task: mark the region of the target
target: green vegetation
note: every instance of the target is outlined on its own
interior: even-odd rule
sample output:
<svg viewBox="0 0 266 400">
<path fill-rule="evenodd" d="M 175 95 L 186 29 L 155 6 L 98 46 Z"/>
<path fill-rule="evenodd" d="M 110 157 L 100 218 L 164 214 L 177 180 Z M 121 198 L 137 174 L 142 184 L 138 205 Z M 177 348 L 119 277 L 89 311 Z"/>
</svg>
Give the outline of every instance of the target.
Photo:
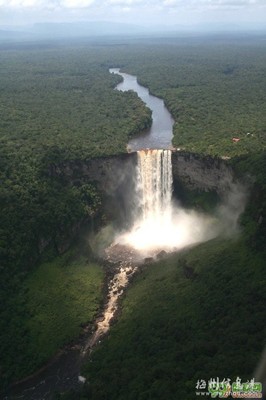
<svg viewBox="0 0 266 400">
<path fill-rule="evenodd" d="M 28 350 L 29 354 L 38 354 L 39 360 L 35 362 L 39 364 L 47 358 L 47 354 L 52 357 L 56 350 L 76 336 L 80 333 L 80 326 L 92 320 L 98 310 L 101 297 L 101 288 L 103 276 L 103 272 L 99 265 L 90 263 L 84 257 L 78 258 L 75 260 L 66 262 L 69 255 L 68 253 L 52 262 L 41 265 L 30 277 L 25 284 L 27 292 L 27 311 L 31 317 L 27 323 L 31 334 L 30 343 Z M 50 338 L 55 338 L 52 342 Z"/>
<path fill-rule="evenodd" d="M 120 67 L 138 77 L 139 82 L 164 99 L 175 120 L 173 144 L 177 147 L 190 151 L 229 157 L 231 164 L 240 177 L 247 176 L 251 195 L 246 211 L 241 219 L 243 233 L 237 242 L 213 241 L 151 266 L 137 278 L 124 301 L 121 319 L 111 331 L 109 339 L 93 354 L 93 362 L 84 369 L 91 383 L 84 393 L 85 398 L 116 400 L 132 399 L 193 398 L 196 380 L 214 377 L 250 377 L 258 358 L 265 336 L 265 282 L 263 270 L 265 227 L 266 42 L 262 40 L 218 40 L 211 41 L 166 39 L 126 43 L 82 43 L 72 47 L 63 45 L 17 46 L 17 50 L 1 49 L 0 120 L 0 272 L 1 276 L 0 291 L 0 385 L 25 376 L 40 366 L 62 346 L 80 333 L 81 325 L 92 320 L 101 299 L 100 290 L 103 274 L 99 266 L 92 263 L 90 254 L 57 256 L 68 248 L 82 225 L 96 219 L 96 227 L 103 218 L 102 195 L 92 182 L 80 181 L 75 184 L 50 174 L 51 166 L 59 163 L 125 152 L 128 138 L 148 127 L 151 121 L 150 112 L 133 92 L 124 93 L 113 90 L 121 78 L 108 72 L 109 67 Z M 218 200 L 213 194 L 184 193 L 184 200 L 188 205 L 197 204 L 206 210 Z M 240 138 L 239 142 L 233 144 L 232 137 Z"/>
<path fill-rule="evenodd" d="M 83 372 L 88 379 L 90 395 L 86 398 L 99 400 L 150 399 L 191 399 L 195 397 L 195 388 L 198 378 L 208 381 L 211 377 L 232 378 L 240 377 L 250 379 L 261 353 L 265 339 L 265 307 L 266 295 L 265 290 L 264 257 L 251 251 L 240 241 L 212 241 L 150 266 L 140 275 L 128 291 L 122 306 L 122 314 L 120 319 L 112 329 L 108 338 L 92 356 L 92 362 L 88 363 Z"/>
<path fill-rule="evenodd" d="M 81 333 L 83 325 L 92 321 L 99 307 L 102 295 L 101 291 L 102 287 L 103 273 L 102 268 L 98 265 L 89 261 L 85 254 L 80 253 L 80 249 L 73 249 L 62 256 L 55 259 L 51 262 L 44 263 L 37 267 L 34 272 L 23 281 L 15 298 L 9 300 L 8 306 L 3 313 L 8 315 L 5 319 L 8 324 L 5 328 L 8 332 L 12 332 L 12 338 L 3 336 L 0 344 L 1 350 L 1 364 L 6 368 L 2 378 L 4 383 L 10 379 L 10 372 L 17 379 L 27 375 L 35 371 L 61 348 Z"/>
<path fill-rule="evenodd" d="M 155 95 L 163 98 L 167 107 L 175 119 L 173 144 L 177 147 L 190 151 L 222 156 L 231 157 L 242 154 L 255 153 L 265 149 L 266 133 L 266 100 L 265 96 L 266 88 L 265 68 L 266 62 L 266 50 L 265 41 L 258 39 L 258 41 L 246 41 L 220 40 L 214 41 L 175 41 L 165 41 L 164 46 L 158 48 L 157 44 L 150 45 L 148 53 L 145 48 L 139 49 L 140 53 L 134 60 L 132 55 L 129 63 L 125 62 L 125 69 L 138 77 L 139 82 L 150 89 Z M 233 137 L 241 138 L 237 144 L 232 142 Z M 142 58 L 145 51 L 145 62 Z"/>
<path fill-rule="evenodd" d="M 16 379 L 26 375 L 43 362 L 47 360 L 58 347 L 76 334 L 79 323 L 78 313 L 84 316 L 83 311 L 77 309 L 76 324 L 72 329 L 68 324 L 64 338 L 52 334 L 54 329 L 58 329 L 60 322 L 53 328 L 54 318 L 37 315 L 27 328 L 22 320 L 27 319 L 26 309 L 31 298 L 20 294 L 22 282 L 30 276 L 36 265 L 44 255 L 50 259 L 67 249 L 75 237 L 81 225 L 88 222 L 93 218 L 101 219 L 103 213 L 101 195 L 93 183 L 84 181 L 76 184 L 51 176 L 50 166 L 64 161 L 125 152 L 128 138 L 135 133 L 147 128 L 150 123 L 150 112 L 133 92 L 123 94 L 113 89 L 121 78 L 109 73 L 107 68 L 101 65 L 101 56 L 97 49 L 82 47 L 76 48 L 48 48 L 39 50 L 38 46 L 25 50 L 23 46 L 16 51 L 1 51 L 0 107 L 1 111 L 0 134 L 0 203 L 1 207 L 0 220 L 0 271 L 1 275 L 0 296 L 1 309 L 0 316 L 0 331 L 1 353 L 0 370 L 0 388 L 3 379 Z M 43 350 L 33 355 L 37 342 L 46 335 L 50 345 L 43 343 Z M 49 308 L 50 298 L 43 298 L 43 307 Z M 42 327 L 44 334 L 39 337 L 38 327 Z M 96 279 L 95 275 L 88 275 L 89 279 Z M 70 321 L 75 322 L 74 311 Z M 87 313 L 89 321 L 92 315 Z M 71 297 L 67 300 L 71 303 Z"/>
<path fill-rule="evenodd" d="M 247 175 L 251 192 L 246 211 L 241 219 L 242 235 L 236 240 L 215 240 L 149 266 L 134 282 L 122 304 L 122 313 L 119 321 L 111 330 L 109 337 L 92 356 L 92 361 L 85 366 L 83 371 L 89 383 L 80 398 L 118 400 L 131 399 L 186 399 L 195 397 L 195 386 L 198 379 L 208 380 L 212 377 L 250 379 L 265 343 L 265 292 L 266 282 L 264 277 L 265 251 L 265 147 L 266 122 L 265 118 L 266 92 L 265 68 L 266 54 L 265 43 L 201 42 L 182 43 L 177 41 L 166 42 L 158 48 L 158 43 L 134 47 L 122 58 L 122 50 L 116 53 L 116 65 L 123 66 L 124 70 L 137 76 L 140 83 L 148 87 L 154 94 L 163 98 L 176 121 L 174 129 L 174 145 L 190 151 L 222 156 L 231 157 L 230 163 L 241 178 Z M 184 201 L 188 204 L 197 204 L 206 209 L 216 202 L 216 197 L 212 193 L 202 194 L 184 192 Z M 74 399 L 80 397 L 71 393 L 62 398 Z M 232 143 L 232 137 L 240 137 L 239 143 Z"/>
<path fill-rule="evenodd" d="M 24 265 L 26 259 L 36 260 L 40 243 L 55 237 L 63 231 L 69 231 L 75 222 L 83 220 L 98 210 L 100 202 L 93 187 L 75 187 L 49 177 L 49 165 L 65 160 L 89 158 L 95 156 L 125 152 L 127 140 L 129 136 L 147 127 L 150 122 L 150 112 L 133 92 L 123 93 L 113 90 L 120 78 L 109 73 L 106 67 L 100 66 L 101 58 L 96 51 L 80 49 L 56 49 L 41 51 L 1 52 L 1 76 L 0 105 L 3 116 L 0 123 L 1 179 L 1 202 L 2 206 L 1 221 L 1 252 L 10 264 L 20 262 Z"/>
<path fill-rule="evenodd" d="M 59 49 L 12 52 L 1 52 L 1 88 L 0 101 L 2 114 L 1 125 L 1 145 L 10 154 L 20 157 L 20 161 L 30 155 L 34 161 L 46 160 L 50 157 L 51 162 L 67 159 L 85 158 L 102 155 L 115 154 L 125 151 L 126 144 L 129 137 L 147 127 L 150 122 L 150 112 L 132 91 L 123 94 L 113 90 L 116 85 L 122 78 L 109 72 L 107 67 L 101 65 L 102 54 L 94 50 L 78 47 L 78 49 Z"/>
</svg>

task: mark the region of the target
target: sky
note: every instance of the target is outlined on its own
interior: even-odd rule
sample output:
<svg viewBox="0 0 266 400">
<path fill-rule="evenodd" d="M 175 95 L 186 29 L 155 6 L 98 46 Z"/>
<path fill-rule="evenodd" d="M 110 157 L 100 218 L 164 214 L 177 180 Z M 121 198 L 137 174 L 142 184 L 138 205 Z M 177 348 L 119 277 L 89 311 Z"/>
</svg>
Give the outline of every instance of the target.
<svg viewBox="0 0 266 400">
<path fill-rule="evenodd" d="M 0 28 L 11 26 L 31 24 L 42 22 L 66 22 L 89 21 L 107 21 L 128 23 L 137 25 L 156 26 L 178 26 L 180 29 L 198 26 L 204 26 L 223 25 L 241 27 L 266 27 L 266 0 L 0 0 Z"/>
</svg>

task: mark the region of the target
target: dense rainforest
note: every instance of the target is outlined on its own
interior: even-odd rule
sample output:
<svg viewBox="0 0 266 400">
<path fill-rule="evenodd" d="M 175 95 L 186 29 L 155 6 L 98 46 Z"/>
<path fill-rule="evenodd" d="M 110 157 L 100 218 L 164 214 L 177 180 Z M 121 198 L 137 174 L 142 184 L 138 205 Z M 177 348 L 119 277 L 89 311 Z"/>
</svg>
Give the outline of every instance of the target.
<svg viewBox="0 0 266 400">
<path fill-rule="evenodd" d="M 121 78 L 110 74 L 106 67 L 101 66 L 101 58 L 93 48 L 38 50 L 37 46 L 34 50 L 1 51 L 1 148 L 1 226 L 1 304 L 5 306 L 1 311 L 1 367 L 2 381 L 23 377 L 39 366 L 70 338 L 73 329 L 77 334 L 79 323 L 84 323 L 95 314 L 81 309 L 76 326 L 61 332 L 58 338 L 54 341 L 60 326 L 59 320 L 62 316 L 62 307 L 72 302 L 72 297 L 64 299 L 63 291 L 69 283 L 69 271 L 62 272 L 62 293 L 50 287 L 44 295 L 51 304 L 39 304 L 38 294 L 39 280 L 57 280 L 56 272 L 52 268 L 50 278 L 33 274 L 37 262 L 48 261 L 68 248 L 68 243 L 82 224 L 96 218 L 103 219 L 100 194 L 92 183 L 80 182 L 76 187 L 62 180 L 50 177 L 49 166 L 65 160 L 86 159 L 94 156 L 116 154 L 126 151 L 126 143 L 130 136 L 147 128 L 151 123 L 150 112 L 133 91 L 123 94 L 113 89 Z M 98 265 L 98 272 L 90 268 L 88 273 L 95 277 L 95 290 L 91 292 L 87 307 L 95 311 L 93 304 L 100 295 L 101 279 L 101 270 Z M 78 285 L 74 285 L 74 296 L 83 309 L 84 305 Z M 87 255 L 82 253 L 81 265 L 86 264 Z M 40 329 L 38 323 L 44 326 L 43 334 L 39 337 Z M 53 299 L 55 290 L 59 300 Z M 84 281 L 84 292 L 89 291 Z M 32 335 L 36 338 L 36 349 Z M 53 304 L 59 304 L 56 311 Z M 72 325 L 71 318 L 67 326 Z"/>
<path fill-rule="evenodd" d="M 143 41 L 133 40 L 129 43 L 117 40 L 108 43 L 86 42 L 72 44 L 52 43 L 40 46 L 36 44 L 0 47 L 0 106 L 1 110 L 0 137 L 1 209 L 0 214 L 1 300 L 0 333 L 0 388 L 7 388 L 10 383 L 31 374 L 81 331 L 83 325 L 93 320 L 102 299 L 103 268 L 94 257 L 83 234 L 79 239 L 79 233 L 95 220 L 98 226 L 106 222 L 102 204 L 102 194 L 92 182 L 79 182 L 78 186 L 49 174 L 50 166 L 67 160 L 85 160 L 93 157 L 124 153 L 129 137 L 148 128 L 151 122 L 151 114 L 135 93 L 113 90 L 121 77 L 109 73 L 109 67 L 118 67 L 137 76 L 140 83 L 148 87 L 153 94 L 162 98 L 175 119 L 173 145 L 181 149 L 227 158 L 239 177 L 248 176 L 251 196 L 241 220 L 242 235 L 234 240 L 217 240 L 162 260 L 138 275 L 123 302 L 121 318 L 83 371 L 91 385 L 85 387 L 82 394 L 68 393 L 64 398 L 121 399 L 194 398 L 195 381 L 218 376 L 224 378 L 240 376 L 247 380 L 253 372 L 265 342 L 265 291 L 264 262 L 265 225 L 266 43 L 260 37 L 249 39 L 155 39 Z M 187 267 L 194 272 L 188 279 L 185 272 Z"/>
</svg>

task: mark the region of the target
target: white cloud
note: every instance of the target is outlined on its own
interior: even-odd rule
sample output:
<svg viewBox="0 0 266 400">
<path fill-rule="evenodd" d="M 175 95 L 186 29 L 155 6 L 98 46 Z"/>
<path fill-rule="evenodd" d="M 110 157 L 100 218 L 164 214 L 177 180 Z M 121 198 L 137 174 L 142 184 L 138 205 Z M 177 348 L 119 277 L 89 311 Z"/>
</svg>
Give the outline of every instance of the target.
<svg viewBox="0 0 266 400">
<path fill-rule="evenodd" d="M 87 8 L 91 6 L 94 2 L 94 0 L 61 0 L 59 4 L 60 4 L 61 7 L 65 8 L 76 9 L 83 8 Z"/>
<path fill-rule="evenodd" d="M 131 8 L 129 7 L 123 7 L 122 10 L 124 13 L 129 13 L 131 10 Z"/>
<path fill-rule="evenodd" d="M 0 0 L 0 7 L 11 8 L 38 8 L 50 6 L 65 8 L 87 8 L 94 4 L 99 7 L 117 6 L 126 7 L 141 6 L 141 5 L 150 7 L 151 11 L 158 6 L 169 7 L 196 8 L 195 7 L 204 9 L 205 8 L 219 7 L 223 8 L 232 6 L 241 8 L 245 6 L 257 7 L 258 6 L 266 6 L 266 0 L 98 0 L 97 2 L 94 0 Z"/>
<path fill-rule="evenodd" d="M 179 1 L 181 0 L 164 0 L 163 3 L 164 6 L 176 6 L 182 4 L 184 5 L 185 4 Z"/>
<path fill-rule="evenodd" d="M 42 1 L 38 0 L 0 0 L 0 6 L 2 6 L 8 8 L 22 8 L 35 7 L 39 7 Z"/>
<path fill-rule="evenodd" d="M 106 3 L 108 5 L 114 5 L 129 6 L 138 5 L 142 3 L 147 3 L 147 1 L 141 0 L 107 0 Z"/>
<path fill-rule="evenodd" d="M 22 8 L 20 9 L 27 8 L 35 8 L 37 9 L 51 7 L 71 8 L 76 9 L 83 8 L 87 8 L 91 6 L 94 2 L 94 0 L 0 0 L 0 7 L 11 8 Z"/>
<path fill-rule="evenodd" d="M 177 6 L 189 8 L 191 7 L 204 8 L 221 7 L 221 8 L 234 6 L 235 7 L 252 6 L 266 5 L 266 0 L 186 0 L 188 1 L 182 0 L 163 0 L 162 2 L 165 7 L 172 7 Z"/>
<path fill-rule="evenodd" d="M 5 24 L 9 22 L 13 24 L 21 22 L 23 23 L 39 21 L 47 22 L 51 21 L 56 22 L 67 22 L 83 20 L 103 20 L 121 22 L 136 23 L 144 25 L 152 25 L 161 24 L 170 25 L 185 24 L 190 25 L 200 23 L 217 22 L 233 22 L 238 23 L 240 19 L 247 22 L 250 21 L 255 25 L 257 20 L 261 25 L 265 22 L 266 27 L 266 0 L 0 0 L 0 23 Z"/>
</svg>

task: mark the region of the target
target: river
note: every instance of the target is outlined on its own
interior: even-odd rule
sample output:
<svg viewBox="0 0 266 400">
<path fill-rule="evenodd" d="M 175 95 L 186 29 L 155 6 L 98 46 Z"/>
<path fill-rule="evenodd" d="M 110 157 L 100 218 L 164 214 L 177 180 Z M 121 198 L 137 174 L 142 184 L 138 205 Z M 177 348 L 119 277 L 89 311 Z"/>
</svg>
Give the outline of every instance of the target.
<svg viewBox="0 0 266 400">
<path fill-rule="evenodd" d="M 116 86 L 116 89 L 120 91 L 134 90 L 152 112 L 152 124 L 149 130 L 131 139 L 128 144 L 128 149 L 131 151 L 135 151 L 143 149 L 171 149 L 172 145 L 173 129 L 174 121 L 171 115 L 165 106 L 164 101 L 150 94 L 148 89 L 140 85 L 137 81 L 137 77 L 129 74 L 120 72 L 120 68 L 109 68 L 110 73 L 118 74 L 123 77 L 123 81 Z"/>
<path fill-rule="evenodd" d="M 113 316 L 117 310 L 118 305 L 118 301 L 128 283 L 128 279 L 136 271 L 136 263 L 132 259 L 132 254 L 127 253 L 128 249 L 121 248 L 118 252 L 120 257 L 124 254 L 125 259 L 119 260 L 119 265 L 115 259 L 116 266 L 113 271 L 113 275 L 108 284 L 108 290 L 107 301 L 103 313 L 96 323 L 96 328 L 94 332 L 90 332 L 81 339 L 77 339 L 75 344 L 66 348 L 38 373 L 21 383 L 9 388 L 6 394 L 2 398 L 5 400 L 52 400 L 55 392 L 62 392 L 67 390 L 79 388 L 82 383 L 82 377 L 80 377 L 80 370 L 83 363 L 89 356 L 94 347 L 108 330 Z M 117 85 L 116 89 L 123 91 L 131 90 L 136 91 L 138 95 L 152 111 L 152 124 L 150 129 L 146 132 L 130 140 L 127 147 L 132 151 L 149 148 L 152 149 L 171 149 L 172 131 L 174 121 L 164 104 L 163 100 L 157 98 L 149 93 L 148 89 L 138 84 L 136 77 L 125 73 L 121 73 L 118 68 L 113 68 L 108 71 L 121 75 L 124 81 Z M 110 249 L 106 259 L 114 258 L 117 254 L 116 247 Z"/>
</svg>

